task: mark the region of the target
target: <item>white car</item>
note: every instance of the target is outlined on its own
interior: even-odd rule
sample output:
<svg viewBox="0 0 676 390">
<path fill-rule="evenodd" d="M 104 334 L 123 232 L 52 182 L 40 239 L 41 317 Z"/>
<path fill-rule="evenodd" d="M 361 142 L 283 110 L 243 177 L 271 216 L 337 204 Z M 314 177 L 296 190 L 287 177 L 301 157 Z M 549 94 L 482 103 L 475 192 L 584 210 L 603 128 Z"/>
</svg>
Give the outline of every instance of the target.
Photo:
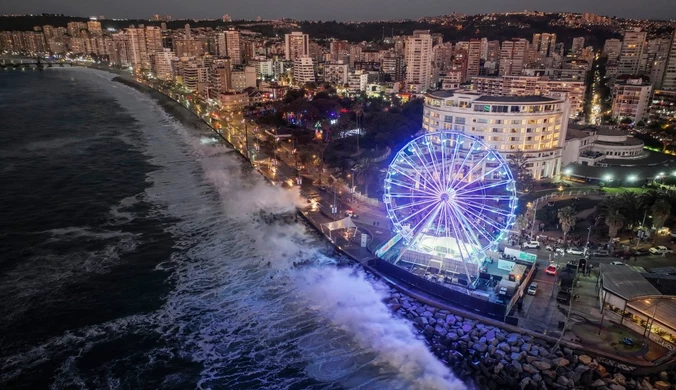
<svg viewBox="0 0 676 390">
<path fill-rule="evenodd" d="M 654 255 L 661 255 L 671 253 L 673 253 L 674 252 L 670 249 L 664 246 L 657 246 L 655 247 L 651 247 L 649 250 L 650 253 Z"/>
<path fill-rule="evenodd" d="M 568 254 L 579 255 L 584 255 L 584 250 L 580 248 L 574 247 L 570 247 L 572 248 L 568 248 L 567 252 Z"/>
<path fill-rule="evenodd" d="M 529 242 L 525 242 L 522 246 L 522 248 L 531 249 L 539 249 L 540 247 L 540 243 L 537 241 L 531 241 Z"/>
<path fill-rule="evenodd" d="M 613 261 L 608 264 L 612 265 L 627 265 L 623 262 L 619 261 Z"/>
<path fill-rule="evenodd" d="M 557 253 L 562 255 L 565 254 L 565 250 L 564 249 L 560 247 L 556 247 L 551 245 L 547 245 L 545 249 L 548 251 Z"/>
</svg>

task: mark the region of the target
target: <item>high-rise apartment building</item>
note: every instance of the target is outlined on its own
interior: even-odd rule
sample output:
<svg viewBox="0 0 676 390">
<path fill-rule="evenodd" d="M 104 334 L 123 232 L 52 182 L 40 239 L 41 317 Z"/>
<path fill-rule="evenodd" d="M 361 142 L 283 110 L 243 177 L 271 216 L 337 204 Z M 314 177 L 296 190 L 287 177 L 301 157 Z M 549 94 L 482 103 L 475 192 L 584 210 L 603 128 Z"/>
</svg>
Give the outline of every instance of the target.
<svg viewBox="0 0 676 390">
<path fill-rule="evenodd" d="M 151 64 L 151 70 L 155 75 L 158 79 L 168 81 L 173 81 L 174 77 L 173 62 L 176 58 L 173 52 L 169 49 L 164 49 L 160 52 L 154 52 L 151 56 L 152 59 Z"/>
<path fill-rule="evenodd" d="M 623 35 L 623 40 L 619 58 L 618 69 L 618 75 L 628 75 L 638 74 L 640 62 L 644 48 L 646 37 L 646 32 L 643 31 L 638 27 L 625 31 Z"/>
<path fill-rule="evenodd" d="M 384 74 L 388 74 L 392 81 L 399 82 L 403 81 L 405 77 L 403 56 L 398 54 L 393 53 L 383 57 L 382 61 L 381 70 Z"/>
<path fill-rule="evenodd" d="M 87 30 L 88 27 L 86 22 L 69 22 L 67 25 L 67 31 L 69 36 L 72 37 L 80 37 L 83 30 Z"/>
<path fill-rule="evenodd" d="M 619 120 L 628 118 L 635 122 L 638 122 L 647 118 L 648 111 L 652 89 L 651 85 L 645 82 L 639 77 L 617 82 L 614 87 L 614 95 L 612 105 L 612 113 L 613 117 Z"/>
<path fill-rule="evenodd" d="M 226 50 L 226 55 L 231 58 L 232 65 L 241 65 L 243 62 L 243 46 L 240 32 L 234 29 L 230 29 L 225 32 Z"/>
<path fill-rule="evenodd" d="M 86 23 L 88 32 L 93 36 L 95 36 L 99 37 L 103 35 L 101 24 L 99 21 L 95 20 L 91 20 Z"/>
<path fill-rule="evenodd" d="M 541 56 L 545 57 L 550 56 L 554 53 L 554 49 L 556 44 L 556 34 L 545 33 L 541 34 L 534 34 L 533 39 L 534 50 L 540 53 Z"/>
<path fill-rule="evenodd" d="M 521 75 L 524 65 L 526 52 L 528 45 L 528 41 L 525 39 L 520 39 L 516 38 L 509 41 L 505 41 L 502 43 L 499 68 L 499 75 L 504 76 Z"/>
<path fill-rule="evenodd" d="M 136 27 L 132 25 L 126 30 L 128 37 L 128 42 L 129 44 L 128 49 L 131 66 L 136 70 L 150 69 L 149 57 L 148 56 L 145 29 L 143 25 Z"/>
<path fill-rule="evenodd" d="M 668 58 L 666 62 L 666 67 L 663 78 L 661 84 L 661 88 L 667 90 L 676 90 L 676 30 L 672 37 Z"/>
<path fill-rule="evenodd" d="M 146 46 L 148 55 L 155 53 L 160 53 L 164 51 L 162 44 L 162 33 L 160 27 L 152 26 L 147 26 L 145 32 Z"/>
<path fill-rule="evenodd" d="M 617 61 L 619 58 L 622 46 L 622 41 L 618 39 L 607 39 L 604 44 L 603 50 L 603 54 L 608 58 L 608 61 Z"/>
<path fill-rule="evenodd" d="M 231 75 L 232 66 L 229 58 L 216 58 L 212 63 L 209 75 L 209 97 L 213 99 L 219 99 L 220 94 L 232 90 Z"/>
<path fill-rule="evenodd" d="M 293 75 L 294 81 L 297 85 L 303 85 L 309 82 L 316 82 L 315 76 L 313 59 L 309 56 L 299 56 L 294 59 L 293 71 Z"/>
<path fill-rule="evenodd" d="M 431 85 L 432 61 L 432 37 L 429 30 L 415 30 L 412 35 L 407 38 L 405 47 L 406 55 L 406 81 L 411 89 L 416 92 L 423 92 L 429 89 Z"/>
<path fill-rule="evenodd" d="M 349 71 L 348 64 L 341 62 L 334 63 L 326 63 L 324 66 L 324 81 L 330 83 L 342 86 L 348 82 L 348 77 Z"/>
<path fill-rule="evenodd" d="M 290 34 L 285 34 L 285 56 L 286 60 L 293 61 L 298 57 L 305 56 L 309 56 L 310 52 L 309 35 L 301 32 L 293 32 Z"/>
<path fill-rule="evenodd" d="M 330 49 L 331 59 L 334 61 L 344 61 L 347 56 L 348 58 L 350 51 L 350 45 L 348 41 L 342 40 L 335 40 L 330 42 Z"/>
<path fill-rule="evenodd" d="M 233 67 L 231 74 L 232 89 L 236 91 L 241 91 L 247 88 L 254 88 L 257 86 L 256 81 L 256 70 L 254 66 L 240 66 L 236 67 Z"/>
<path fill-rule="evenodd" d="M 585 43 L 585 38 L 583 37 L 575 37 L 577 38 L 573 38 L 571 49 L 572 54 L 577 54 L 581 53 Z"/>
<path fill-rule="evenodd" d="M 471 39 L 469 43 L 468 49 L 467 62 L 467 77 L 479 76 L 480 72 L 481 65 L 482 45 L 482 39 Z"/>
<path fill-rule="evenodd" d="M 584 103 L 585 83 L 581 80 L 568 80 L 552 79 L 547 76 L 502 76 L 500 77 L 473 77 L 471 80 L 472 85 L 471 90 L 484 95 L 501 96 L 551 96 L 555 93 L 559 94 L 564 92 L 570 103 L 570 117 L 576 117 L 583 113 Z"/>
</svg>

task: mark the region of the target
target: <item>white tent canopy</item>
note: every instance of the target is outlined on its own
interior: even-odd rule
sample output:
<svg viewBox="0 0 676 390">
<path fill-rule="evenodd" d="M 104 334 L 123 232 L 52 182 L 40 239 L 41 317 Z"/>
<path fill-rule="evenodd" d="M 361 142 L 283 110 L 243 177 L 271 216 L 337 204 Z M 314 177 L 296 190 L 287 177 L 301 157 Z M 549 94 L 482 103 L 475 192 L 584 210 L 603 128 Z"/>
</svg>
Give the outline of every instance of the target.
<svg viewBox="0 0 676 390">
<path fill-rule="evenodd" d="M 346 217 L 346 218 L 336 221 L 328 223 L 322 224 L 322 227 L 325 227 L 330 231 L 341 229 L 346 229 L 355 228 L 356 230 L 357 226 L 353 222 L 351 217 Z"/>
</svg>

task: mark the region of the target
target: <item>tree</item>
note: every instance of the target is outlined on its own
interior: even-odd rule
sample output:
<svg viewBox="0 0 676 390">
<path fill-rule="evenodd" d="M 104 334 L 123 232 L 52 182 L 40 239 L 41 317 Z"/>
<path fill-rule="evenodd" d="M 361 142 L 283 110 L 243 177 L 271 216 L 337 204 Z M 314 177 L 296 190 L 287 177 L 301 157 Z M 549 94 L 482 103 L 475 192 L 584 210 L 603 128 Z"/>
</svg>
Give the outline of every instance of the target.
<svg viewBox="0 0 676 390">
<path fill-rule="evenodd" d="M 622 210 L 627 211 L 623 199 L 619 198 L 610 198 L 599 205 L 599 217 L 604 220 L 604 222 L 609 229 L 609 237 L 614 238 L 622 227 L 625 226 L 627 219 Z M 635 204 L 633 207 L 637 208 Z"/>
<path fill-rule="evenodd" d="M 516 187 L 517 191 L 522 193 L 531 191 L 534 186 L 534 181 L 532 173 L 529 167 L 528 168 L 529 161 L 524 152 L 525 151 L 519 150 L 510 154 L 508 160 L 508 165 L 516 182 Z"/>
<path fill-rule="evenodd" d="M 617 203 L 613 207 L 623 211 L 620 211 L 624 217 L 623 225 L 620 229 L 625 226 L 631 229 L 637 224 L 640 223 L 643 213 L 643 209 L 641 207 L 641 199 L 637 193 L 632 191 L 626 191 L 619 194 L 616 199 Z"/>
<path fill-rule="evenodd" d="M 570 206 L 559 209 L 557 214 L 561 228 L 564 234 L 564 242 L 566 238 L 569 231 L 575 226 L 576 220 L 576 212 L 574 208 Z"/>
<path fill-rule="evenodd" d="M 654 228 L 658 230 L 662 228 L 667 219 L 669 218 L 671 210 L 671 206 L 667 199 L 663 198 L 660 198 L 652 205 L 651 210 L 653 218 L 653 222 Z"/>
</svg>

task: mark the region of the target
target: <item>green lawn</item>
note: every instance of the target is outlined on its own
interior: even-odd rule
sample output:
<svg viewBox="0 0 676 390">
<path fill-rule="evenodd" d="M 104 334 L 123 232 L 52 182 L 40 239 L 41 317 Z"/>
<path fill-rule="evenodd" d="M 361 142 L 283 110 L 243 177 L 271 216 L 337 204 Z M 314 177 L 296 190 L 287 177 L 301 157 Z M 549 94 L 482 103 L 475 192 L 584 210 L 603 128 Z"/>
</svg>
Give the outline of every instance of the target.
<svg viewBox="0 0 676 390">
<path fill-rule="evenodd" d="M 631 187 L 604 187 L 604 192 L 608 194 L 616 194 L 624 192 L 630 192 L 641 193 L 645 192 L 649 190 L 649 188 Z"/>
</svg>

